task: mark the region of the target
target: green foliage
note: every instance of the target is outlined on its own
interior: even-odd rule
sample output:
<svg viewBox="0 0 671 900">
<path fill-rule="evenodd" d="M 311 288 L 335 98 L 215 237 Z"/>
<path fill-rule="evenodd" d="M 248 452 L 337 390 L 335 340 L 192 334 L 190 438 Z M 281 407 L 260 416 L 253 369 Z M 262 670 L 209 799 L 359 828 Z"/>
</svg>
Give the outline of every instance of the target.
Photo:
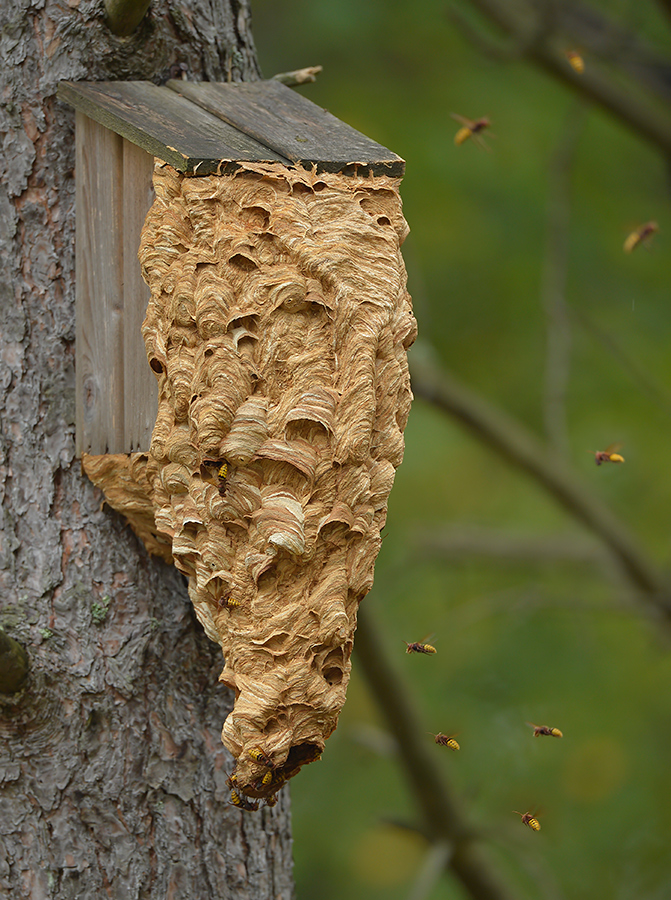
<svg viewBox="0 0 671 900">
<path fill-rule="evenodd" d="M 495 858 L 520 898 L 629 898 L 662 900 L 671 875 L 664 841 L 671 824 L 671 779 L 667 762 L 671 728 L 671 649 L 625 591 L 588 564 L 449 559 L 426 549 L 430 538 L 448 526 L 493 527 L 511 534 L 589 536 L 538 488 L 424 402 L 415 401 L 406 435 L 406 456 L 392 493 L 388 523 L 370 602 L 384 627 L 388 650 L 404 671 L 427 731 L 459 732 L 459 753 L 435 747 L 436 759 L 458 791 L 471 820 L 488 836 Z M 430 341 L 445 366 L 542 435 L 547 322 L 541 298 L 551 159 L 577 108 L 573 96 L 526 63 L 488 60 L 454 26 L 439 1 L 298 0 L 287 5 L 254 0 L 255 37 L 265 75 L 321 63 L 325 72 L 301 93 L 407 159 L 403 206 L 412 231 L 404 250 L 422 340 Z M 566 400 L 571 466 L 629 527 L 661 568 L 669 559 L 671 479 L 668 457 L 671 403 L 671 372 L 668 255 L 671 228 L 667 163 L 641 139 L 598 110 L 590 109 L 579 137 L 573 170 L 566 300 L 571 316 L 571 365 Z M 422 837 L 389 822 L 417 823 L 416 807 L 355 661 L 346 709 L 319 765 L 308 766 L 292 786 L 296 867 L 299 900 L 391 900 L 408 897 L 427 849 Z M 605 4 L 599 5 L 671 51 L 671 26 L 653 4 Z M 452 113 L 492 118 L 491 154 L 468 142 L 455 148 Z M 625 255 L 621 247 L 629 230 L 652 218 L 661 230 L 650 248 Z M 596 466 L 588 453 L 623 440 L 626 464 Z M 425 900 L 455 900 L 464 896 L 459 885 L 444 877 Z M 407 656 L 403 643 L 433 634 L 433 656 Z M 540 808 L 541 833 L 526 830 L 512 811 Z M 560 727 L 564 739 L 534 738 L 526 720 Z"/>
</svg>

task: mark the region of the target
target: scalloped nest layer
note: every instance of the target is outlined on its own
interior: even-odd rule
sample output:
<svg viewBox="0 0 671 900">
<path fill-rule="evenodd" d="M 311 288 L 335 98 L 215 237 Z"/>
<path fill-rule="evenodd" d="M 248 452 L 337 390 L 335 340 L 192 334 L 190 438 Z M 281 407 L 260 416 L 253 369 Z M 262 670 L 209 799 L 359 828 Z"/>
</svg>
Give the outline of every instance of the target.
<svg viewBox="0 0 671 900">
<path fill-rule="evenodd" d="M 149 454 L 86 458 L 85 469 L 113 506 L 125 514 L 150 551 L 168 557 L 188 576 L 190 598 L 209 637 L 221 645 L 226 661 L 221 680 L 235 691 L 235 707 L 224 724 L 222 740 L 238 761 L 231 780 L 233 803 L 247 809 L 245 796 L 272 799 L 279 787 L 305 763 L 318 758 L 344 704 L 358 603 L 370 589 L 391 487 L 404 450 L 403 436 L 411 401 L 406 351 L 416 334 L 400 246 L 407 233 L 396 179 L 315 174 L 274 165 L 247 166 L 233 176 L 186 177 L 157 162 L 154 179 L 157 198 L 146 219 L 139 257 L 152 294 L 143 330 L 149 362 L 159 382 L 159 406 Z"/>
</svg>

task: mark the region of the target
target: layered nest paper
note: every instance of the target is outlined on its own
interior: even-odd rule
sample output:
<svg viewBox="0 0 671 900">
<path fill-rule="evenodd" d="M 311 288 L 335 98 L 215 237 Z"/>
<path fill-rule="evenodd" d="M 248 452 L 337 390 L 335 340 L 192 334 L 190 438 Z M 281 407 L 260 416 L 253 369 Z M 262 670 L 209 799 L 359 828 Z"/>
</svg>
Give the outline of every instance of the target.
<svg viewBox="0 0 671 900">
<path fill-rule="evenodd" d="M 188 577 L 190 598 L 208 636 L 221 645 L 226 663 L 220 679 L 235 691 L 235 706 L 223 726 L 222 741 L 238 761 L 231 780 L 235 805 L 254 807 L 253 797 L 272 801 L 279 787 L 305 763 L 320 756 L 345 700 L 358 604 L 370 589 L 395 470 L 401 462 L 411 397 L 406 351 L 417 335 L 400 247 L 408 229 L 402 214 L 397 179 L 320 174 L 273 165 L 247 165 L 233 176 L 186 177 L 157 161 L 154 177 L 156 200 L 146 219 L 139 256 L 151 296 L 143 331 L 149 363 L 159 382 L 159 408 L 148 454 L 85 457 L 85 469 L 112 506 L 124 514 L 150 551 L 170 560 Z"/>
</svg>

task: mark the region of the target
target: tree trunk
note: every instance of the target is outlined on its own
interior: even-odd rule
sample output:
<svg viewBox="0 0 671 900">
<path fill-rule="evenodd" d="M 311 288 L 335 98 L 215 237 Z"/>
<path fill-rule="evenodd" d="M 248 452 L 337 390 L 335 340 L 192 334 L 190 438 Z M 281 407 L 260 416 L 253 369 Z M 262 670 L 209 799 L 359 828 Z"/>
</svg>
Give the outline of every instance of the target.
<svg viewBox="0 0 671 900">
<path fill-rule="evenodd" d="M 284 788 L 277 806 L 249 815 L 230 806 L 226 779 L 233 762 L 220 742 L 220 730 L 233 698 L 217 680 L 222 664 L 219 648 L 208 641 L 194 617 L 182 576 L 162 562 L 151 559 L 119 516 L 101 507 L 101 494 L 86 479 L 74 454 L 74 113 L 54 98 L 58 80 L 165 79 L 178 70 L 194 80 L 251 80 L 259 78 L 246 0 L 184 0 L 155 3 L 130 39 L 115 38 L 105 25 L 103 3 L 86 0 L 2 3 L 0 38 L 3 155 L 0 161 L 0 243 L 3 272 L 0 282 L 0 485 L 3 525 L 0 535 L 0 626 L 27 650 L 31 671 L 20 692 L 0 697 L 0 895 L 15 898 L 229 898 L 289 898 L 292 894 L 288 797 Z"/>
</svg>

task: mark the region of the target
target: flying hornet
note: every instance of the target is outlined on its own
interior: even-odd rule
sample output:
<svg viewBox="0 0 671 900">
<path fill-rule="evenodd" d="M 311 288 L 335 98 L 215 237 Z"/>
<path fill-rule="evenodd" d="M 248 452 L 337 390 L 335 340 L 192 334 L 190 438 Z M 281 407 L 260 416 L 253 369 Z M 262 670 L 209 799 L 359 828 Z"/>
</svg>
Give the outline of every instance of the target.
<svg viewBox="0 0 671 900">
<path fill-rule="evenodd" d="M 455 739 L 456 735 L 446 735 L 440 732 L 436 734 L 429 732 L 434 738 L 435 743 L 449 748 L 455 751 L 460 749 L 460 745 Z"/>
<path fill-rule="evenodd" d="M 463 126 L 457 132 L 454 139 L 454 143 L 458 146 L 462 144 L 471 137 L 480 146 L 488 150 L 490 149 L 482 137 L 481 132 L 490 127 L 490 120 L 486 117 L 475 120 L 470 120 L 457 114 L 451 113 L 451 117 Z"/>
<path fill-rule="evenodd" d="M 624 457 L 620 455 L 617 451 L 622 447 L 622 443 L 613 443 L 607 447 L 604 451 L 587 451 L 594 454 L 596 465 L 600 465 L 605 462 L 620 463 L 625 462 Z"/>
<path fill-rule="evenodd" d="M 409 643 L 404 641 L 407 647 L 406 652 L 409 653 L 436 654 L 436 649 L 432 645 L 422 642 L 415 642 Z"/>
<path fill-rule="evenodd" d="M 563 737 L 563 733 L 558 729 L 554 727 L 544 726 L 539 726 L 530 722 L 525 723 L 532 728 L 535 736 L 547 735 L 560 738 Z"/>
<path fill-rule="evenodd" d="M 542 828 L 536 816 L 530 812 L 527 812 L 523 814 L 518 812 L 519 811 L 512 811 L 521 816 L 522 823 L 530 828 L 535 831 L 538 831 Z"/>
<path fill-rule="evenodd" d="M 565 49 L 565 55 L 570 65 L 578 74 L 583 74 L 585 67 L 584 61 L 580 53 L 573 49 Z"/>
<path fill-rule="evenodd" d="M 634 231 L 629 234 L 625 240 L 623 247 L 625 252 L 630 253 L 640 244 L 650 239 L 659 229 L 658 223 L 654 221 L 650 221 L 640 226 Z"/>
</svg>

